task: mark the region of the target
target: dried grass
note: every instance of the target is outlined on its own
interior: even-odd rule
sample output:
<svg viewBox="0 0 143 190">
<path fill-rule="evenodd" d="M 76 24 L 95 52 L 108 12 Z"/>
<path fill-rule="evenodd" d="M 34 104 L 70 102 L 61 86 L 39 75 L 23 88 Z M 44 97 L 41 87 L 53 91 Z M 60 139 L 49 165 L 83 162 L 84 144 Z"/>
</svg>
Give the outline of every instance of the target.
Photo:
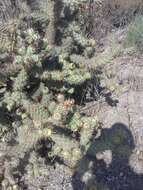
<svg viewBox="0 0 143 190">
<path fill-rule="evenodd" d="M 133 18 L 139 14 L 143 14 L 143 0 L 101 0 L 101 2 L 100 4 L 94 3 L 90 3 L 88 8 L 87 10 L 89 11 L 83 11 L 83 15 L 85 15 L 86 17 L 86 21 L 85 26 L 88 25 L 87 28 L 87 30 L 88 34 L 89 34 L 97 39 L 97 41 L 107 34 L 109 32 L 114 28 L 121 27 L 127 25 Z M 87 20 L 87 15 L 88 15 L 88 19 Z M 89 24 L 90 22 L 90 26 L 89 28 Z"/>
</svg>

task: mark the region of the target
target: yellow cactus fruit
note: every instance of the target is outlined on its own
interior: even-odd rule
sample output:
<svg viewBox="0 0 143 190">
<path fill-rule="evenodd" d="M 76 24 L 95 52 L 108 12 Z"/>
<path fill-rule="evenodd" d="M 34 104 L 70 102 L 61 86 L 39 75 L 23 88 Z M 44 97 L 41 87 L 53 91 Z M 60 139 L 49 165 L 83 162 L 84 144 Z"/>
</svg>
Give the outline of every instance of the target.
<svg viewBox="0 0 143 190">
<path fill-rule="evenodd" d="M 52 131 L 53 130 L 49 129 L 47 131 L 47 135 L 49 138 L 52 134 Z"/>
<path fill-rule="evenodd" d="M 60 121 L 62 118 L 61 114 L 56 112 L 56 113 L 53 114 L 53 119 L 57 121 Z"/>
<path fill-rule="evenodd" d="M 41 126 L 41 121 L 35 120 L 33 120 L 34 126 L 38 128 Z"/>
<path fill-rule="evenodd" d="M 21 115 L 22 119 L 23 119 L 27 118 L 27 114 L 25 113 L 24 113 Z"/>
<path fill-rule="evenodd" d="M 59 103 L 63 103 L 64 101 L 64 95 L 62 94 L 58 94 L 57 99 L 57 100 Z"/>
</svg>

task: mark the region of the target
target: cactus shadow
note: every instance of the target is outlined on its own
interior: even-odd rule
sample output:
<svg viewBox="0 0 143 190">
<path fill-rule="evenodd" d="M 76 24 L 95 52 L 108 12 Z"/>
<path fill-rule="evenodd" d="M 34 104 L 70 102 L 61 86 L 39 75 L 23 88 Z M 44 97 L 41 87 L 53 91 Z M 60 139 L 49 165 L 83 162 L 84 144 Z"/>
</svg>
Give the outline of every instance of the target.
<svg viewBox="0 0 143 190">
<path fill-rule="evenodd" d="M 109 129 L 103 129 L 99 138 L 95 139 L 91 144 L 88 149 L 85 156 L 79 161 L 77 165 L 76 170 L 73 175 L 72 182 L 73 190 L 143 190 L 143 175 L 135 173 L 129 164 L 129 160 L 132 153 L 135 147 L 134 140 L 132 134 L 126 125 L 120 123 L 116 123 Z"/>
</svg>

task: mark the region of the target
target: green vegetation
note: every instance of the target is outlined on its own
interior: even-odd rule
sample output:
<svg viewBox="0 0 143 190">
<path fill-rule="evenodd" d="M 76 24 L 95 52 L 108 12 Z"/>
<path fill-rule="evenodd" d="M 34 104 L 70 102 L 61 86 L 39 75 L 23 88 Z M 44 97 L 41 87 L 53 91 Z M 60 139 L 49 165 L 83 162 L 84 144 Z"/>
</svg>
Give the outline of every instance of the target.
<svg viewBox="0 0 143 190">
<path fill-rule="evenodd" d="M 141 16 L 137 16 L 133 22 L 132 20 L 132 22 L 129 26 L 126 39 L 126 42 L 125 42 L 127 46 L 132 46 L 136 48 L 137 50 L 142 51 L 143 49 L 143 17 Z"/>
</svg>

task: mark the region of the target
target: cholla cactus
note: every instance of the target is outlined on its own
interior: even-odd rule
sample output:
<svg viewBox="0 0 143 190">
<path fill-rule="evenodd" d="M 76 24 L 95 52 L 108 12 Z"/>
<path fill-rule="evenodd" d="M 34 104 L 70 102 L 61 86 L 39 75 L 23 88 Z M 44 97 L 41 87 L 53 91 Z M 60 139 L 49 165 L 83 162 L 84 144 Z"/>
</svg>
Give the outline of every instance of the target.
<svg viewBox="0 0 143 190">
<path fill-rule="evenodd" d="M 91 62 L 94 55 L 95 45 L 94 41 L 86 38 L 82 34 L 81 30 L 76 21 L 75 16 L 78 9 L 78 1 L 63 1 L 63 7 L 59 13 L 55 12 L 57 8 L 57 2 L 54 0 L 49 0 L 48 3 L 52 7 L 49 13 L 49 24 L 45 36 L 45 31 L 40 32 L 37 28 L 22 29 L 17 32 L 16 39 L 16 44 L 12 64 L 19 65 L 19 69 L 14 74 L 10 73 L 9 75 L 11 82 L 10 86 L 2 96 L 1 105 L 12 117 L 12 121 L 11 125 L 13 128 L 15 122 L 16 125 L 14 129 L 18 132 L 15 138 L 17 142 L 14 146 L 10 146 L 7 152 L 7 156 L 12 158 L 16 155 L 18 159 L 23 159 L 25 155 L 35 148 L 41 139 L 47 139 L 52 143 L 52 147 L 45 158 L 46 159 L 59 157 L 65 165 L 75 167 L 77 163 L 85 153 L 92 139 L 93 133 L 97 126 L 97 118 L 87 117 L 81 115 L 77 108 L 73 95 L 76 91 L 77 88 L 87 83 L 91 78 L 91 74 L 87 66 Z M 67 9 L 69 9 L 72 16 L 71 21 L 67 15 Z M 70 23 L 67 27 L 63 27 L 63 20 Z M 56 45 L 55 38 L 59 39 L 60 45 Z M 43 23 L 43 19 L 41 22 L 38 18 L 39 25 Z M 58 38 L 57 32 L 62 34 Z M 79 140 L 75 137 L 79 135 Z M 56 17 L 58 13 L 59 18 Z M 78 58 L 79 62 L 75 59 Z M 58 19 L 61 22 L 57 22 Z"/>
</svg>

